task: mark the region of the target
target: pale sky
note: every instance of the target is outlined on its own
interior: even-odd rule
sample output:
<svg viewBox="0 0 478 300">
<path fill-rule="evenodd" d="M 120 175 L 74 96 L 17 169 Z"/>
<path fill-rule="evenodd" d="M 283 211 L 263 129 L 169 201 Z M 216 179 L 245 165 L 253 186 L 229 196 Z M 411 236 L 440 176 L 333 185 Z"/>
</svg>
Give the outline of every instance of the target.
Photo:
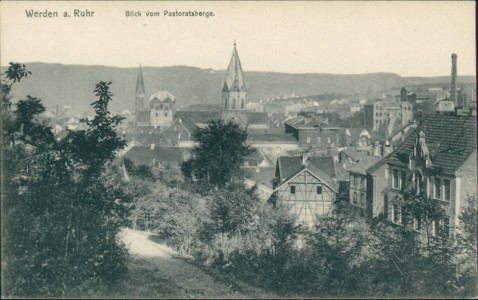
<svg viewBox="0 0 478 300">
<path fill-rule="evenodd" d="M 117 66 L 122 67 L 155 66 L 189 65 L 202 68 L 225 69 L 229 61 L 235 39 L 244 71 L 272 71 L 277 72 L 351 74 L 378 72 L 392 72 L 404 76 L 449 76 L 451 68 L 451 53 L 458 53 L 458 75 L 475 75 L 475 2 L 465 2 L 414 2 L 410 1 L 392 2 L 199 2 L 141 2 L 137 1 L 105 2 L 61 2 L 57 1 L 29 2 L 2 1 L 0 22 L 1 38 L 1 65 L 5 67 L 10 61 Z M 215 17 L 163 17 L 163 10 L 180 10 L 214 11 Z M 25 10 L 58 11 L 58 18 L 27 18 Z M 95 11 L 92 18 L 73 18 L 73 9 Z M 140 10 L 143 17 L 125 17 L 126 10 Z M 160 11 L 161 17 L 146 17 L 146 11 Z M 70 18 L 62 17 L 65 10 L 70 14 Z"/>
</svg>

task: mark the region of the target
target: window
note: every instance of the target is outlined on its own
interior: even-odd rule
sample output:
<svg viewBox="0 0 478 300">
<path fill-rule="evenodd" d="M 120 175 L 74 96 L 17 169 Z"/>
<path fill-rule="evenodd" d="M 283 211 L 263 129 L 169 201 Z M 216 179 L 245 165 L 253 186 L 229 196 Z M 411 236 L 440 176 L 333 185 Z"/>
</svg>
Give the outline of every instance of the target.
<svg viewBox="0 0 478 300">
<path fill-rule="evenodd" d="M 399 205 L 393 204 L 392 211 L 392 216 L 393 222 L 397 224 L 401 224 L 401 207 Z"/>
<path fill-rule="evenodd" d="M 417 194 L 423 191 L 423 180 L 422 176 L 420 172 L 416 171 L 414 174 L 415 176 L 414 181 L 415 179 L 414 186 L 415 184 L 415 189 Z"/>
<path fill-rule="evenodd" d="M 393 169 L 392 179 L 393 183 L 393 188 L 399 188 L 399 182 L 398 171 L 397 169 Z"/>
<path fill-rule="evenodd" d="M 447 237 L 449 236 L 449 224 L 450 220 L 448 216 L 447 218 L 446 216 L 442 218 L 441 231 L 442 236 Z"/>
<path fill-rule="evenodd" d="M 365 205 L 365 195 L 366 194 L 362 193 L 360 199 L 360 204 L 363 208 Z"/>
<path fill-rule="evenodd" d="M 316 189 L 316 193 L 318 194 L 322 194 L 322 186 L 317 186 Z"/>
<path fill-rule="evenodd" d="M 414 230 L 419 231 L 421 230 L 421 220 L 420 218 L 414 217 L 413 222 L 413 226 Z"/>
<path fill-rule="evenodd" d="M 156 114 L 155 112 L 157 118 L 159 115 L 156 111 Z"/>
<path fill-rule="evenodd" d="M 435 177 L 435 198 L 437 199 L 441 199 L 442 195 L 441 197 L 441 179 Z"/>
<path fill-rule="evenodd" d="M 293 185 L 291 185 L 290 188 L 290 192 L 291 194 L 295 194 L 296 192 L 296 187 Z"/>
<path fill-rule="evenodd" d="M 444 192 L 445 200 L 450 201 L 451 197 L 450 182 L 450 180 L 446 179 L 443 180 L 444 184 Z"/>
<path fill-rule="evenodd" d="M 401 173 L 401 177 L 400 188 L 403 188 L 401 189 L 405 188 L 406 184 L 406 171 L 403 171 L 402 169 Z"/>
<path fill-rule="evenodd" d="M 360 188 L 363 189 L 364 189 L 364 178 L 362 177 L 360 177 Z"/>
<path fill-rule="evenodd" d="M 307 143 L 310 143 L 311 141 L 311 137 L 307 137 Z"/>
<path fill-rule="evenodd" d="M 244 105 L 245 101 L 243 97 L 241 100 L 241 109 L 245 108 L 244 107 Z"/>
<path fill-rule="evenodd" d="M 435 233 L 440 236 L 444 237 L 448 237 L 449 235 L 449 224 L 450 220 L 448 216 L 443 216 L 443 217 L 439 219 L 437 223 L 435 225 Z"/>
<path fill-rule="evenodd" d="M 329 143 L 331 143 L 331 138 L 329 137 L 327 137 L 327 143 L 331 144 Z"/>
<path fill-rule="evenodd" d="M 317 137 L 317 143 L 320 144 L 321 142 L 321 137 Z"/>
<path fill-rule="evenodd" d="M 354 191 L 353 198 L 353 202 L 354 204 L 358 204 L 357 195 L 356 191 L 355 193 Z"/>
<path fill-rule="evenodd" d="M 354 187 L 357 187 L 358 185 L 358 177 L 356 176 L 354 176 Z"/>
<path fill-rule="evenodd" d="M 232 107 L 232 109 L 236 109 L 236 100 L 237 99 L 233 98 Z"/>
<path fill-rule="evenodd" d="M 227 110 L 228 106 L 228 98 L 225 98 L 224 106 Z"/>
<path fill-rule="evenodd" d="M 385 172 L 384 177 L 387 178 L 389 177 L 389 170 L 387 169 L 385 169 Z"/>
<path fill-rule="evenodd" d="M 164 115 L 166 118 L 168 115 L 167 111 Z"/>
</svg>

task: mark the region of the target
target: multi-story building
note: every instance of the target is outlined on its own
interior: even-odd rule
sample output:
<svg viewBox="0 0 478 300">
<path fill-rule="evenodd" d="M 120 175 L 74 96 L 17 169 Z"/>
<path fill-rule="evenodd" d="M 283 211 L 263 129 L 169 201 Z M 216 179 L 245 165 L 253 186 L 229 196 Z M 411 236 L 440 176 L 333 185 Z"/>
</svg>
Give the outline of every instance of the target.
<svg viewBox="0 0 478 300">
<path fill-rule="evenodd" d="M 399 224 L 407 222 L 413 222 L 413 226 L 418 227 L 420 220 L 404 211 L 404 203 L 402 197 L 405 192 L 422 193 L 431 201 L 437 201 L 446 215 L 434 225 L 436 231 L 452 234 L 459 222 L 460 211 L 466 196 L 476 195 L 477 189 L 476 148 L 476 125 L 475 118 L 471 116 L 465 116 L 434 114 L 427 117 L 397 148 L 386 160 L 386 176 L 388 183 L 386 190 L 387 203 L 385 213 L 390 221 Z"/>
<path fill-rule="evenodd" d="M 380 126 L 390 126 L 390 124 L 394 125 L 403 126 L 413 121 L 414 117 L 413 110 L 413 103 L 408 101 L 383 100 L 385 101 L 377 100 L 373 105 L 369 104 L 364 106 L 364 124 L 366 128 L 371 128 L 375 131 L 379 130 Z"/>
<path fill-rule="evenodd" d="M 348 169 L 349 173 L 349 178 L 350 182 L 349 189 L 349 201 L 352 208 L 355 214 L 361 216 L 366 216 L 367 210 L 367 191 L 368 187 L 367 182 L 367 175 L 366 170 L 377 162 L 381 158 L 370 156 L 369 157 L 365 157 Z"/>
<path fill-rule="evenodd" d="M 282 205 L 289 208 L 291 212 L 295 214 L 300 222 L 310 225 L 314 224 L 318 216 L 323 215 L 329 212 L 336 198 L 340 197 L 347 193 L 348 183 L 347 173 L 339 164 L 335 163 L 332 157 L 320 157 L 308 158 L 304 155 L 300 156 L 288 157 L 282 156 L 278 158 L 276 166 L 274 188 L 275 197 L 277 205 Z"/>
<path fill-rule="evenodd" d="M 292 134 L 297 140 L 301 148 L 313 147 L 321 147 L 325 149 L 330 146 L 339 144 L 339 127 L 335 127 L 327 125 L 327 116 L 323 114 L 302 113 L 295 118 L 291 118 L 284 122 L 286 134 Z"/>
</svg>

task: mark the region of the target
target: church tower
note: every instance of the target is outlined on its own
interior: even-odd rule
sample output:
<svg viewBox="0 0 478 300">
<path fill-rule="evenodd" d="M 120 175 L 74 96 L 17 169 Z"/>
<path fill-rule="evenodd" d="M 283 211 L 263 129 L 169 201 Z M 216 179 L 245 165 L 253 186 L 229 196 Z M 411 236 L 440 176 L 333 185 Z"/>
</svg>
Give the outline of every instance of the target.
<svg viewBox="0 0 478 300">
<path fill-rule="evenodd" d="M 145 111 L 145 102 L 144 104 L 145 98 L 145 90 L 143 77 L 142 72 L 142 68 L 140 64 L 139 72 L 136 85 L 135 98 L 135 125 L 138 125 L 138 118 L 140 114 L 140 112 Z"/>
<path fill-rule="evenodd" d="M 236 43 L 234 41 L 234 47 L 233 52 L 227 71 L 225 81 L 223 82 L 222 93 L 222 112 L 221 117 L 223 121 L 227 121 L 231 120 L 239 124 L 244 127 L 247 125 L 247 118 L 245 110 L 246 106 L 246 85 L 244 79 L 242 68 L 236 47 Z"/>
</svg>

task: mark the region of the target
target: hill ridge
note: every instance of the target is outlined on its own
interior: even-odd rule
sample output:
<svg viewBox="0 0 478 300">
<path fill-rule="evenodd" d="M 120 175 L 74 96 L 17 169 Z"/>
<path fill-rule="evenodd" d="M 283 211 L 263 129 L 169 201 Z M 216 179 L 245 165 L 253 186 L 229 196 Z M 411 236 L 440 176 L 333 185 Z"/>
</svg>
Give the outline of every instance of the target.
<svg viewBox="0 0 478 300">
<path fill-rule="evenodd" d="M 93 92 L 94 85 L 101 80 L 113 82 L 111 89 L 115 95 L 112 104 L 112 110 L 117 111 L 127 110 L 134 111 L 135 88 L 139 68 L 130 67 L 126 68 L 121 67 L 94 65 L 73 65 L 54 63 L 33 62 L 24 64 L 33 74 L 14 86 L 13 92 L 15 100 L 24 99 L 28 94 L 42 99 L 44 104 L 48 110 L 54 109 L 57 104 L 72 106 L 73 110 L 79 112 L 87 112 L 91 111 L 89 104 L 95 100 Z M 375 92 L 403 86 L 425 84 L 447 86 L 450 81 L 449 76 L 425 77 L 402 77 L 394 73 L 388 72 L 353 74 L 306 73 L 289 73 L 258 71 L 245 71 L 245 78 L 248 85 L 248 99 L 275 98 L 287 95 L 317 95 L 331 93 L 348 93 Z M 184 106 L 196 104 L 220 104 L 222 83 L 226 70 L 205 69 L 192 66 L 175 66 L 155 67 L 143 66 L 143 77 L 145 82 L 147 97 L 163 87 L 175 95 L 179 106 Z M 472 76 L 458 76 L 458 83 L 474 83 L 476 79 Z M 2 73 L 6 67 L 1 67 Z"/>
</svg>

